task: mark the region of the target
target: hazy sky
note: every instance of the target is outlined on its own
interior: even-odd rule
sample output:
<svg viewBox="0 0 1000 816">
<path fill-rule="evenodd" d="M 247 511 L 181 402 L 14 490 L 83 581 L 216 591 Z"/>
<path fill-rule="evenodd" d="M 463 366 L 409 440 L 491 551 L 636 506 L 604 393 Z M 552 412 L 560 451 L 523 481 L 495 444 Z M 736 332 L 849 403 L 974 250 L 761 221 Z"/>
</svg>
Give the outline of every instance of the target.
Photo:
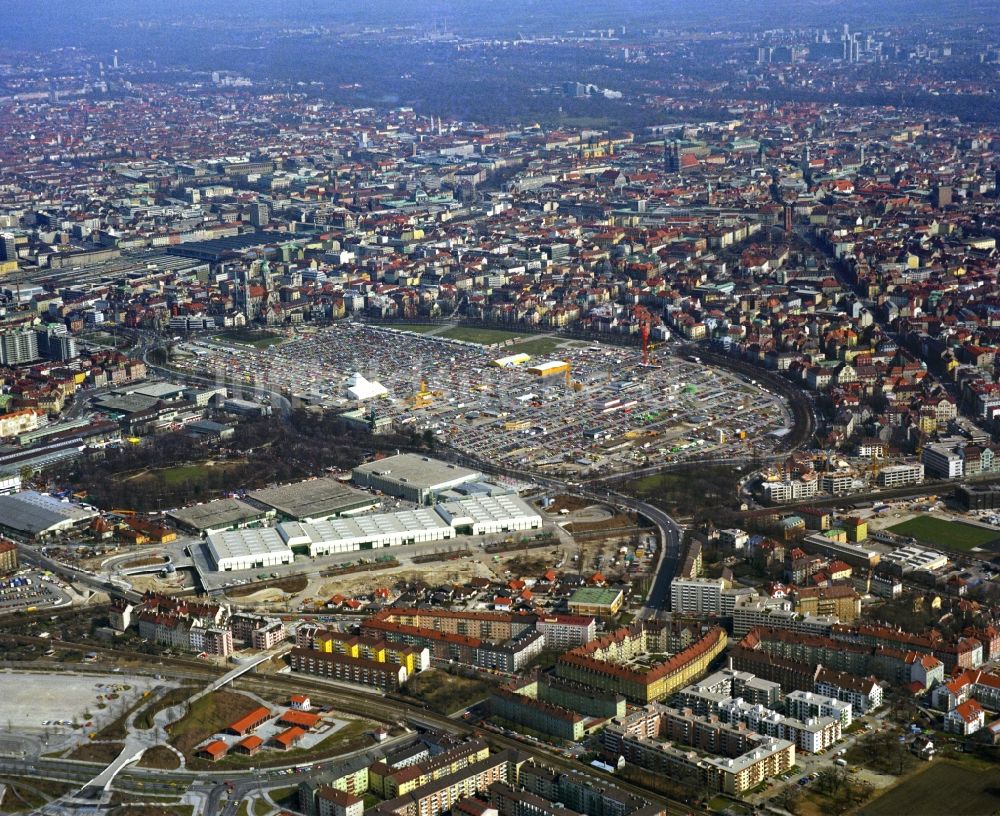
<svg viewBox="0 0 1000 816">
<path fill-rule="evenodd" d="M 307 25 L 311 22 L 357 22 L 369 25 L 433 23 L 466 33 L 506 35 L 523 27 L 538 33 L 610 25 L 707 26 L 723 28 L 726 24 L 760 27 L 798 25 L 838 25 L 844 21 L 857 27 L 918 21 L 976 19 L 995 27 L 999 0 L 40 0 L 3 0 L 4 23 L 0 28 L 0 42 L 37 49 L 69 45 L 106 47 L 118 38 L 124 47 L 150 38 L 150 27 L 140 28 L 140 23 L 170 28 L 173 36 L 186 29 L 193 33 L 206 18 L 233 21 L 232 35 L 238 35 L 241 24 L 269 21 L 279 25 Z M 152 36 L 158 47 L 165 45 Z"/>
</svg>

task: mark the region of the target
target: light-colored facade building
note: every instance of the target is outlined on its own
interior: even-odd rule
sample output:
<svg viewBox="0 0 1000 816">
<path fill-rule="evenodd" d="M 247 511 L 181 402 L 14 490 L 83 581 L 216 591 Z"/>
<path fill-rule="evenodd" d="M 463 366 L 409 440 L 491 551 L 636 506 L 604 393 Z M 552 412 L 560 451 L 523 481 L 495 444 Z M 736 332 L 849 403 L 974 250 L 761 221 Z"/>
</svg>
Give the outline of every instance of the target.
<svg viewBox="0 0 1000 816">
<path fill-rule="evenodd" d="M 208 550 L 217 571 L 227 571 L 250 570 L 293 563 L 293 552 L 274 528 L 255 528 L 231 530 L 210 534 L 207 539 Z"/>
<path fill-rule="evenodd" d="M 722 592 L 726 587 L 726 582 L 720 578 L 674 578 L 671 584 L 671 611 L 675 613 L 688 614 L 709 614 L 720 615 L 722 610 Z"/>
</svg>

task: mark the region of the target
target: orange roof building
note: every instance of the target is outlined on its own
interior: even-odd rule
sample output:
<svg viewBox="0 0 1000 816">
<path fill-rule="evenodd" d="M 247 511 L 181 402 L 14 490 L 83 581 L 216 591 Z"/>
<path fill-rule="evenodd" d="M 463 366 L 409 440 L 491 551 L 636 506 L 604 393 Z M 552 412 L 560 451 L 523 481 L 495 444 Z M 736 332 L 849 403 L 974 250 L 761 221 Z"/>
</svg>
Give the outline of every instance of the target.
<svg viewBox="0 0 1000 816">
<path fill-rule="evenodd" d="M 315 714 L 300 710 L 291 709 L 282 714 L 278 721 L 279 725 L 294 726 L 299 727 L 308 731 L 313 728 L 319 723 L 321 718 Z"/>
<path fill-rule="evenodd" d="M 292 727 L 272 737 L 275 746 L 283 750 L 289 750 L 306 734 L 305 730 L 299 727 Z"/>
<path fill-rule="evenodd" d="M 224 757 L 228 751 L 228 746 L 223 740 L 215 740 L 197 749 L 196 753 L 213 761 L 218 761 Z"/>
<path fill-rule="evenodd" d="M 272 716 L 271 712 L 268 708 L 261 706 L 246 715 L 228 726 L 227 730 L 239 736 L 242 736 L 251 732 L 268 720 Z"/>
<path fill-rule="evenodd" d="M 255 735 L 249 735 L 233 746 L 232 750 L 239 753 L 247 755 L 254 755 L 260 750 L 264 743 L 263 739 Z"/>
</svg>

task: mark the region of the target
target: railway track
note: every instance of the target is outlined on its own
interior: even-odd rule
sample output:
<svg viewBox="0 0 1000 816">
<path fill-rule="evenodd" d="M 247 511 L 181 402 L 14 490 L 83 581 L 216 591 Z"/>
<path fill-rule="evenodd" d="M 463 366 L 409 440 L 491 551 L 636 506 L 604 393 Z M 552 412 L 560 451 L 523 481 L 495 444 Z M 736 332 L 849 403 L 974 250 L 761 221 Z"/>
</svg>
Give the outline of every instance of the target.
<svg viewBox="0 0 1000 816">
<path fill-rule="evenodd" d="M 336 708 L 389 725 L 433 728 L 464 736 L 481 736 L 494 750 L 513 749 L 548 767 L 581 772 L 603 779 L 621 789 L 665 807 L 672 816 L 696 812 L 691 807 L 667 799 L 646 789 L 533 744 L 478 727 L 463 720 L 447 717 L 397 697 L 389 697 L 352 689 L 343 689 L 305 675 L 279 676 L 248 674 L 235 679 L 234 687 L 279 700 L 295 690 L 320 694 Z M 191 783 L 213 777 L 231 779 L 254 778 L 245 771 L 162 771 L 163 780 L 150 780 L 149 769 L 126 768 L 119 776 L 121 786 L 133 790 L 140 787 L 146 792 L 176 790 L 172 783 L 183 782 Z M 223 674 L 220 669 L 183 658 L 171 658 L 168 664 L 147 665 L 133 670 L 179 679 L 210 682 Z M 149 662 L 151 657 L 140 652 L 74 643 L 57 639 L 0 633 L 0 642 L 43 645 L 64 649 L 85 650 L 119 659 L 123 658 Z M 50 778 L 69 778 L 73 781 L 88 781 L 100 764 L 41 758 L 30 765 L 36 772 Z M 29 770 L 25 760 L 0 759 L 0 774 Z M 96 672 L 108 670 L 99 663 L 91 664 Z M 313 760 L 322 763 L 336 757 Z"/>
</svg>

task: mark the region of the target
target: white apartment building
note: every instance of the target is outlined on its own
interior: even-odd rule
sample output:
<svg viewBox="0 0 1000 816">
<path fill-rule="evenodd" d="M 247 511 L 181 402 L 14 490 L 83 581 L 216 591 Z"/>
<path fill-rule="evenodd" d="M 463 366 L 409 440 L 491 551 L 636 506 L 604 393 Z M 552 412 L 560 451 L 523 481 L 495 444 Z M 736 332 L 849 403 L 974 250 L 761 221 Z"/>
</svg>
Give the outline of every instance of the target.
<svg viewBox="0 0 1000 816">
<path fill-rule="evenodd" d="M 595 639 L 596 635 L 596 618 L 587 616 L 557 615 L 551 615 L 538 618 L 535 629 L 543 635 L 545 649 L 569 650 L 586 644 Z"/>
<path fill-rule="evenodd" d="M 853 721 L 853 713 L 851 704 L 831 696 L 822 695 L 809 691 L 795 690 L 785 696 L 785 711 L 787 715 L 802 720 L 818 717 L 832 717 L 840 721 L 842 728 L 849 728 Z"/>
<path fill-rule="evenodd" d="M 674 578 L 671 583 L 671 611 L 684 614 L 721 614 L 722 608 L 721 594 L 727 583 L 721 578 Z"/>
<path fill-rule="evenodd" d="M 814 691 L 821 695 L 838 699 L 851 704 L 852 712 L 857 712 L 862 715 L 880 707 L 883 702 L 883 690 L 874 676 L 862 677 L 820 667 L 815 678 Z"/>
<path fill-rule="evenodd" d="M 942 444 L 933 444 L 925 446 L 922 455 L 922 462 L 927 473 L 938 478 L 955 479 L 964 476 L 964 459 L 954 447 Z"/>
<path fill-rule="evenodd" d="M 772 482 L 764 482 L 761 487 L 764 500 L 770 504 L 779 504 L 815 496 L 818 491 L 818 481 L 815 477 L 807 480 L 792 479 Z"/>
<path fill-rule="evenodd" d="M 921 483 L 924 479 L 924 466 L 921 462 L 912 464 L 905 464 L 893 465 L 883 468 L 879 473 L 877 479 L 879 485 L 885 487 L 897 487 Z"/>
</svg>

